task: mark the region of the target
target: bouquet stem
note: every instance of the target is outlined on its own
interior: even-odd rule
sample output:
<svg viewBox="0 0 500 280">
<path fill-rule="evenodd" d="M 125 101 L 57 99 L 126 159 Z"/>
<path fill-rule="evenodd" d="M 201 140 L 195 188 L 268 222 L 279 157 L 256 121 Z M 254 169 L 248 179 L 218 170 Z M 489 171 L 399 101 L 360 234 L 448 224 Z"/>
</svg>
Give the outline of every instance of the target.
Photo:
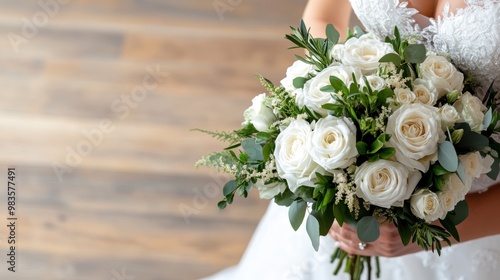
<svg viewBox="0 0 500 280">
<path fill-rule="evenodd" d="M 331 260 L 332 263 L 338 260 L 338 262 L 333 274 L 337 275 L 342 267 L 344 267 L 344 272 L 349 274 L 351 280 L 361 280 L 361 275 L 366 265 L 367 271 L 367 279 L 370 280 L 372 279 L 372 256 L 349 255 L 344 251 L 339 248 L 337 248 L 333 254 Z M 375 260 L 376 276 L 378 279 L 380 276 L 380 270 L 379 257 L 374 257 Z"/>
</svg>

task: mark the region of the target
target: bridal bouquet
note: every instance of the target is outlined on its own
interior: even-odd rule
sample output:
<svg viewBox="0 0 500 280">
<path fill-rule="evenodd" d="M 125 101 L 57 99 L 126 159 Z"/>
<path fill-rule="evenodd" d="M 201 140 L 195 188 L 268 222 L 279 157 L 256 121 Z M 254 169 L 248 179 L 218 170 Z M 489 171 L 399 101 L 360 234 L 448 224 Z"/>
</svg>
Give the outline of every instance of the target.
<svg viewBox="0 0 500 280">
<path fill-rule="evenodd" d="M 285 37 L 296 46 L 308 51 L 304 57 L 296 56 L 298 60 L 289 68 L 279 87 L 259 75 L 259 79 L 269 93 L 256 96 L 244 114 L 245 120 L 240 129 L 230 132 L 213 132 L 201 130 L 229 143 L 229 148 L 204 157 L 196 164 L 216 168 L 235 176 L 223 188 L 224 199 L 217 205 L 222 209 L 233 202 L 235 193 L 246 197 L 250 189 L 257 189 L 262 199 L 274 199 L 275 203 L 289 207 L 289 217 L 292 227 L 297 231 L 307 214 L 306 227 L 314 248 L 318 249 L 320 235 L 326 235 L 335 219 L 340 225 L 347 223 L 356 227 L 361 242 L 373 242 L 380 236 L 379 223 L 390 222 L 397 226 L 403 245 L 414 241 L 424 249 L 440 252 L 442 241 L 451 244 L 450 237 L 460 240 L 455 226 L 467 217 L 468 209 L 464 198 L 471 188 L 473 179 L 483 176 L 496 178 L 499 171 L 499 145 L 491 135 L 500 132 L 499 114 L 496 110 L 498 101 L 491 87 L 482 101 L 473 94 L 470 83 L 445 56 L 430 52 L 414 38 L 402 39 L 396 28 L 393 37 L 382 41 L 359 29 L 349 33 L 345 43 L 339 43 L 339 34 L 331 24 L 326 27 L 327 39 L 313 38 L 302 21 L 300 27 Z M 335 275 L 343 266 L 352 279 L 360 279 L 362 270 L 366 267 L 371 278 L 372 259 L 364 256 L 350 256 L 338 248 L 331 259 L 338 263 Z M 379 270 L 376 258 L 377 276 Z"/>
</svg>

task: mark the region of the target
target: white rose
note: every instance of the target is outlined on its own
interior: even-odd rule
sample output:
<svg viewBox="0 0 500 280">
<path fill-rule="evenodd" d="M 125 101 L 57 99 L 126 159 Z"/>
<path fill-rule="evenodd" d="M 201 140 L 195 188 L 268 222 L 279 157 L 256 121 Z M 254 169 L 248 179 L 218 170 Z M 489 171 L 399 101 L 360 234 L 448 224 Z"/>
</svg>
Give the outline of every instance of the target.
<svg viewBox="0 0 500 280">
<path fill-rule="evenodd" d="M 465 199 L 466 194 L 470 191 L 471 185 L 472 184 L 464 184 L 457 174 L 455 173 L 450 173 L 452 174 L 448 175 L 443 185 L 443 192 L 446 193 L 451 194 L 453 197 L 454 202 L 455 200 L 455 205 L 460 201 Z"/>
<path fill-rule="evenodd" d="M 259 190 L 259 195 L 261 199 L 271 199 L 273 198 L 280 193 L 284 192 L 286 188 L 286 184 L 282 182 L 275 182 L 267 184 L 263 184 L 265 183 L 260 179 L 253 185 Z"/>
<path fill-rule="evenodd" d="M 281 84 L 287 91 L 292 92 L 296 89 L 293 85 L 293 80 L 298 77 L 307 77 L 310 73 L 314 73 L 315 69 L 315 66 L 301 61 L 297 60 L 287 69 L 285 78 L 281 80 Z"/>
<path fill-rule="evenodd" d="M 269 132 L 271 131 L 270 127 L 277 119 L 271 107 L 271 103 L 269 99 L 264 92 L 263 94 L 258 95 L 252 99 L 252 106 L 245 110 L 244 115 L 245 119 L 245 123 L 251 122 L 257 130 L 263 132 Z"/>
<path fill-rule="evenodd" d="M 441 122 L 436 108 L 417 103 L 412 104 L 405 104 L 395 111 L 389 116 L 386 131 L 391 137 L 388 144 L 396 149 L 396 157 L 398 161 L 407 166 L 425 172 L 429 169 L 430 162 L 437 160 L 438 143 L 444 141 L 445 136 L 441 128 Z"/>
<path fill-rule="evenodd" d="M 411 207 L 411 211 L 415 216 L 424 220 L 429 223 L 434 221 L 438 219 L 443 216 L 443 211 L 440 206 L 439 201 L 438 195 L 427 189 L 419 189 L 416 193 L 412 195 L 410 201 Z"/>
<path fill-rule="evenodd" d="M 342 61 L 341 60 L 344 55 L 345 47 L 343 44 L 335 44 L 332 49 L 332 53 L 331 53 L 333 58 L 338 61 Z"/>
<path fill-rule="evenodd" d="M 396 101 L 401 104 L 408 104 L 412 103 L 416 100 L 416 96 L 415 95 L 410 89 L 406 88 L 396 88 L 394 91 L 394 93 L 396 97 Z"/>
<path fill-rule="evenodd" d="M 365 162 L 357 169 L 355 174 L 356 194 L 357 196 L 374 205 L 386 208 L 393 206 L 402 207 L 404 200 L 409 199 L 421 177 L 421 173 L 415 170 L 409 168 L 397 162 L 386 160 L 379 160 L 375 162 Z"/>
<path fill-rule="evenodd" d="M 460 115 L 454 107 L 448 104 L 444 104 L 441 108 L 439 108 L 438 112 L 441 119 L 442 127 L 443 129 L 446 128 L 453 126 L 455 123 L 461 119 Z"/>
<path fill-rule="evenodd" d="M 418 101 L 423 104 L 432 106 L 435 105 L 438 99 L 439 94 L 433 84 L 427 80 L 421 79 L 416 79 L 414 82 L 413 92 L 415 93 L 416 99 Z"/>
<path fill-rule="evenodd" d="M 384 79 L 379 76 L 373 75 L 368 75 L 370 76 L 366 76 L 366 78 L 370 86 L 373 91 L 380 91 L 386 88 L 386 83 Z"/>
<path fill-rule="evenodd" d="M 464 77 L 462 73 L 458 71 L 452 63 L 448 61 L 445 57 L 432 54 L 427 56 L 424 62 L 420 64 L 419 69 L 420 74 L 422 78 L 428 80 L 434 85 L 438 92 L 440 98 L 449 92 L 455 90 L 462 91 L 463 87 L 463 83 Z"/>
<path fill-rule="evenodd" d="M 446 217 L 447 213 L 453 210 L 454 210 L 456 203 L 454 194 L 450 192 L 438 192 L 437 194 L 439 202 L 440 207 L 440 211 L 442 215 L 442 216 L 438 218 L 443 219 Z"/>
<path fill-rule="evenodd" d="M 454 103 L 454 107 L 459 113 L 464 121 L 470 125 L 472 131 L 479 132 L 484 129 L 483 125 L 484 113 L 487 109 L 482 103 L 480 99 L 475 96 L 472 96 L 469 92 L 465 92 L 459 100 Z"/>
<path fill-rule="evenodd" d="M 316 123 L 309 146 L 309 150 L 313 160 L 325 169 L 329 171 L 338 168 L 346 168 L 354 162 L 358 154 L 356 146 L 356 128 L 352 121 L 346 118 L 339 118 L 332 116 L 327 116 Z"/>
<path fill-rule="evenodd" d="M 491 160 L 489 159 L 485 162 L 484 158 L 481 156 L 480 152 L 476 151 L 477 152 L 473 152 L 463 155 L 459 155 L 459 160 L 464 167 L 466 174 L 470 179 L 479 178 L 483 174 L 488 173 L 491 169 Z"/>
<path fill-rule="evenodd" d="M 307 82 L 304 86 L 303 92 L 304 96 L 303 102 L 306 107 L 318 113 L 324 117 L 328 115 L 328 111 L 322 108 L 322 105 L 335 102 L 331 96 L 332 92 L 326 92 L 319 90 L 325 86 L 330 85 L 330 76 L 335 76 L 344 82 L 348 87 L 353 81 L 352 77 L 353 73 L 358 81 L 361 76 L 360 70 L 351 67 L 339 65 L 333 65 L 322 70 L 318 75 Z"/>
<path fill-rule="evenodd" d="M 362 73 L 366 75 L 372 74 L 377 71 L 380 58 L 389 53 L 395 53 L 392 45 L 381 41 L 372 37 L 367 33 L 359 38 L 352 38 L 345 42 L 344 49 L 341 60 L 344 65 L 347 65 L 360 68 Z"/>
<path fill-rule="evenodd" d="M 308 151 L 309 143 L 312 133 L 310 125 L 306 120 L 295 120 L 285 129 L 279 134 L 275 142 L 276 145 L 274 153 L 276 161 L 277 171 L 280 177 L 286 180 L 291 191 L 295 192 L 299 186 L 308 186 L 313 187 L 316 179 L 315 174 L 317 172 L 325 175 L 325 171 L 318 164 L 314 162 Z"/>
</svg>

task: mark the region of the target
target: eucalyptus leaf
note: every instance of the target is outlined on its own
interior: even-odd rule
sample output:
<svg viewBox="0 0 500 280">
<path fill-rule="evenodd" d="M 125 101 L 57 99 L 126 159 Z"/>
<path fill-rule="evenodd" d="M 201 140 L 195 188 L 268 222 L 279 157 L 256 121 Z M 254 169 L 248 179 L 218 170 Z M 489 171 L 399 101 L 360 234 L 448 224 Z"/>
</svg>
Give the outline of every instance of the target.
<svg viewBox="0 0 500 280">
<path fill-rule="evenodd" d="M 231 180 L 226 183 L 223 188 L 223 195 L 226 196 L 230 194 L 235 191 L 238 186 L 235 180 Z"/>
<path fill-rule="evenodd" d="M 332 204 L 328 204 L 330 205 L 327 207 L 325 212 L 323 213 L 320 211 L 312 211 L 311 214 L 312 215 L 318 220 L 320 228 L 320 235 L 325 237 L 328 233 L 332 225 L 334 220 L 334 216 L 332 206 Z"/>
<path fill-rule="evenodd" d="M 309 236 L 314 249 L 318 252 L 319 246 L 320 228 L 318 220 L 312 215 L 309 215 L 306 224 L 306 229 Z"/>
<path fill-rule="evenodd" d="M 460 179 L 463 184 L 465 185 L 468 183 L 466 183 L 468 179 L 465 169 L 464 165 L 459 161 L 456 173 L 457 175 Z"/>
<path fill-rule="evenodd" d="M 225 209 L 227 206 L 227 202 L 225 201 L 219 201 L 217 205 L 218 209 L 221 210 Z"/>
<path fill-rule="evenodd" d="M 248 155 L 250 160 L 253 161 L 262 161 L 263 159 L 263 155 L 262 146 L 256 143 L 256 140 L 253 138 L 248 138 L 241 142 L 243 148 Z"/>
<path fill-rule="evenodd" d="M 289 210 L 289 219 L 293 229 L 297 231 L 304 219 L 306 211 L 307 205 L 308 204 L 304 201 L 300 200 L 299 201 L 295 201 L 290 205 Z"/>
<path fill-rule="evenodd" d="M 483 121 L 483 125 L 486 129 L 489 126 L 492 120 L 492 108 L 490 107 L 488 111 L 485 113 Z"/>
<path fill-rule="evenodd" d="M 409 62 L 412 63 L 421 63 L 425 61 L 426 55 L 426 50 L 425 45 L 421 44 L 411 44 L 404 50 L 403 55 L 404 59 Z"/>
<path fill-rule="evenodd" d="M 395 53 L 390 53 L 383 56 L 383 57 L 379 59 L 379 62 L 384 63 L 392 63 L 397 67 L 399 67 L 401 64 L 401 59 L 399 55 Z"/>
<path fill-rule="evenodd" d="M 307 78 L 301 77 L 297 77 L 293 79 L 293 86 L 296 88 L 300 89 L 304 87 L 304 85 L 308 80 Z"/>
<path fill-rule="evenodd" d="M 380 234 L 380 228 L 379 224 L 377 220 L 374 216 L 365 216 L 360 219 L 357 224 L 357 230 L 358 238 L 363 242 L 373 242 L 379 238 Z"/>
<path fill-rule="evenodd" d="M 340 36 L 339 32 L 338 32 L 332 24 L 328 24 L 326 28 L 326 35 L 328 40 L 334 45 L 338 43 Z"/>
<path fill-rule="evenodd" d="M 444 141 L 443 143 L 439 144 L 438 151 L 438 160 L 441 166 L 445 169 L 450 172 L 454 172 L 457 170 L 458 166 L 458 157 L 455 148 L 451 142 L 449 141 Z"/>
<path fill-rule="evenodd" d="M 286 188 L 284 192 L 279 194 L 274 197 L 274 201 L 277 205 L 289 207 L 294 201 L 297 198 L 296 195 L 287 188 Z"/>
</svg>

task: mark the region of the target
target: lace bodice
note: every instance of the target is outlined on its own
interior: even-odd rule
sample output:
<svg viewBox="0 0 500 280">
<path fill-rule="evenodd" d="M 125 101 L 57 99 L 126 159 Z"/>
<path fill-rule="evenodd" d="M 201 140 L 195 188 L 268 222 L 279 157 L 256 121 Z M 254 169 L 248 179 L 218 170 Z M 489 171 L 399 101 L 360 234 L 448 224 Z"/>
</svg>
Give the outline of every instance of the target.
<svg viewBox="0 0 500 280">
<path fill-rule="evenodd" d="M 397 26 L 401 34 L 412 36 L 418 36 L 424 39 L 429 47 L 437 52 L 444 52 L 448 54 L 453 62 L 463 71 L 471 74 L 474 81 L 477 85 L 477 93 L 482 96 L 491 83 L 495 81 L 494 89 L 500 90 L 500 0 L 465 0 L 467 6 L 453 13 L 450 10 L 450 5 L 446 3 L 443 13 L 437 20 L 428 18 L 422 15 L 415 9 L 408 7 L 408 3 L 397 0 L 350 0 L 354 11 L 366 29 L 381 38 L 392 35 L 395 26 Z M 484 191 L 494 182 L 484 175 L 480 180 L 474 182 L 471 192 Z"/>
<path fill-rule="evenodd" d="M 485 89 L 495 80 L 495 88 L 500 91 L 500 0 L 465 0 L 468 6 L 453 13 L 451 13 L 449 4 L 445 5 L 443 13 L 437 20 L 427 18 L 419 13 L 416 9 L 408 8 L 408 3 L 397 0 L 350 0 L 354 11 L 366 29 L 374 33 L 381 38 L 392 34 L 396 25 L 402 34 L 411 35 L 420 35 L 427 39 L 427 43 L 436 51 L 448 53 L 455 64 L 462 70 L 471 74 L 475 82 L 479 85 L 478 90 L 479 94 L 483 94 Z"/>
</svg>

